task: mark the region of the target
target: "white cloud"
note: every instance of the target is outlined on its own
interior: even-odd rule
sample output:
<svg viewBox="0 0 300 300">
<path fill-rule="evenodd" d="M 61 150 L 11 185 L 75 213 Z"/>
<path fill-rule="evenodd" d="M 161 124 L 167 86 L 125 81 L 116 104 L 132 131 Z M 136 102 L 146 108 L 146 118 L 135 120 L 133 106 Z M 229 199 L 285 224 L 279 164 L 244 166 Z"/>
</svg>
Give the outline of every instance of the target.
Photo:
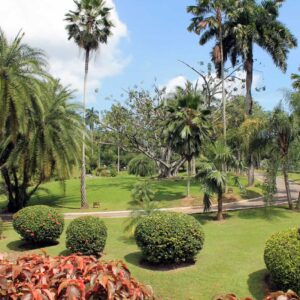
<svg viewBox="0 0 300 300">
<path fill-rule="evenodd" d="M 187 79 L 183 76 L 180 75 L 180 76 L 175 77 L 171 79 L 165 84 L 166 85 L 161 86 L 166 88 L 166 93 L 169 94 L 174 93 L 176 91 L 176 87 L 184 87 L 187 81 Z"/>
<path fill-rule="evenodd" d="M 83 62 L 83 58 L 73 41 L 68 41 L 65 26 L 64 16 L 70 9 L 74 9 L 74 4 L 72 0 L 0 0 L 1 8 L 0 12 L 1 26 L 7 36 L 11 39 L 22 29 L 25 33 L 25 41 L 31 45 L 45 50 L 49 58 L 50 72 L 55 76 L 61 78 L 64 84 L 70 84 L 81 93 L 82 91 L 83 73 L 84 67 Z M 92 59 L 90 64 L 89 85 L 90 91 L 101 87 L 101 80 L 105 78 L 119 74 L 130 61 L 128 57 L 124 58 L 119 48 L 120 40 L 128 36 L 128 31 L 126 26 L 120 19 L 114 5 L 113 0 L 106 0 L 107 6 L 112 7 L 111 18 L 115 26 L 113 29 L 113 35 L 109 40 L 108 45 L 102 45 L 99 52 L 96 56 L 96 60 Z"/>
<path fill-rule="evenodd" d="M 243 71 L 239 71 L 234 74 L 235 77 L 240 78 L 233 81 L 225 81 L 225 87 L 231 95 L 245 95 L 245 82 L 242 81 L 246 79 L 246 73 Z M 166 88 L 166 93 L 171 94 L 175 92 L 177 86 L 184 87 L 188 79 L 181 75 L 170 79 L 167 83 L 161 86 Z M 253 73 L 253 82 L 252 89 L 255 93 L 255 88 L 261 88 L 263 84 L 263 79 L 259 73 Z M 198 85 L 199 89 L 203 89 L 202 88 L 204 81 L 202 77 L 198 77 L 190 80 L 194 85 Z M 217 91 L 216 98 L 221 99 L 221 85 L 219 85 Z M 213 85 L 217 85 L 220 81 L 218 78 L 217 80 L 215 72 L 214 74 L 213 72 L 212 77 L 216 78 L 213 84 Z"/>
</svg>

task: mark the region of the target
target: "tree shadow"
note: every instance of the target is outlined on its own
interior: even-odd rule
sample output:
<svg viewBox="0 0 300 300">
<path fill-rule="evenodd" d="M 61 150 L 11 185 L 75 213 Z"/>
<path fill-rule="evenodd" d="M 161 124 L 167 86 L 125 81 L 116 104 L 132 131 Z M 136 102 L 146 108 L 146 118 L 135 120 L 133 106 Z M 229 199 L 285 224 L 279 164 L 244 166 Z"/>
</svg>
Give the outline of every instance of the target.
<svg viewBox="0 0 300 300">
<path fill-rule="evenodd" d="M 238 211 L 237 216 L 242 219 L 261 219 L 271 221 L 273 221 L 280 218 L 288 218 L 287 213 L 290 211 L 286 208 L 282 207 L 265 207 L 261 208 L 256 208 Z"/>
<path fill-rule="evenodd" d="M 124 256 L 124 259 L 127 263 L 146 270 L 154 271 L 158 271 L 165 272 L 177 270 L 184 269 L 184 270 L 189 267 L 193 267 L 195 264 L 195 262 L 178 264 L 164 265 L 153 265 L 147 262 L 143 261 L 141 252 L 140 251 L 136 251 L 128 254 Z"/>
<path fill-rule="evenodd" d="M 58 245 L 59 243 L 58 241 L 49 243 L 31 243 L 21 239 L 22 240 L 18 240 L 12 241 L 7 244 L 7 248 L 13 251 L 22 252 L 44 249 L 45 248 Z"/>
<path fill-rule="evenodd" d="M 263 299 L 263 297 L 271 291 L 269 286 L 268 283 L 269 279 L 268 278 L 268 272 L 266 269 L 262 269 L 249 274 L 247 282 L 249 290 L 252 295 L 255 299 Z"/>
<path fill-rule="evenodd" d="M 232 216 L 231 214 L 227 212 L 223 213 L 224 220 L 222 221 L 218 221 L 216 217 L 217 212 L 205 212 L 207 213 L 196 214 L 192 214 L 201 225 L 204 225 L 209 222 L 215 222 L 221 224 L 227 220 L 231 218 L 232 218 Z"/>
</svg>

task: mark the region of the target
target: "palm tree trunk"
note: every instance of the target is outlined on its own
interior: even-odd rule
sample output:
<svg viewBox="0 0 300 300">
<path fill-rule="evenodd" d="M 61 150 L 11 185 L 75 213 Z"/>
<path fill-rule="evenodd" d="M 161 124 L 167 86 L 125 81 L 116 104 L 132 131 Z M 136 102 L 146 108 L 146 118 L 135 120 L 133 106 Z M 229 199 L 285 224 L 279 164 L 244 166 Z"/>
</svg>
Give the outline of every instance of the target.
<svg viewBox="0 0 300 300">
<path fill-rule="evenodd" d="M 85 61 L 85 70 L 84 81 L 83 102 L 83 119 L 84 127 L 83 136 L 82 151 L 81 172 L 81 184 L 80 188 L 81 194 L 81 208 L 89 208 L 86 195 L 86 169 L 85 144 L 86 126 L 85 122 L 86 106 L 87 86 L 88 69 L 89 63 L 89 50 L 86 50 Z"/>
<path fill-rule="evenodd" d="M 226 144 L 227 127 L 226 118 L 226 98 L 225 91 L 224 72 L 224 60 L 223 41 L 223 36 L 222 19 L 222 15 L 220 7 L 217 11 L 217 16 L 219 31 L 219 35 L 218 40 L 219 38 L 220 52 L 221 74 L 222 90 L 222 95 L 223 115 L 223 129 L 224 143 Z"/>
<path fill-rule="evenodd" d="M 195 176 L 196 174 L 196 159 L 194 156 L 192 159 L 192 165 L 191 170 L 192 176 Z"/>
<path fill-rule="evenodd" d="M 252 94 L 253 72 L 253 51 L 252 46 L 253 48 L 252 41 L 251 41 L 249 45 L 249 53 L 246 60 L 244 64 L 244 68 L 246 72 L 246 97 L 245 101 L 246 107 L 246 112 L 248 116 L 251 116 L 253 112 L 253 103 Z M 254 183 L 254 162 L 253 155 L 249 153 L 248 163 L 249 161 L 248 168 L 248 186 L 252 186 Z"/>
<path fill-rule="evenodd" d="M 190 197 L 190 181 L 191 165 L 191 160 L 188 160 L 187 173 L 187 197 Z"/>
<path fill-rule="evenodd" d="M 117 172 L 119 175 L 120 169 L 120 147 L 118 144 L 117 153 L 117 157 L 118 155 L 117 162 Z"/>
<path fill-rule="evenodd" d="M 220 190 L 218 193 L 218 207 L 217 216 L 217 220 L 220 221 L 224 219 L 223 214 L 223 192 Z"/>
<path fill-rule="evenodd" d="M 284 174 L 284 180 L 286 191 L 288 204 L 290 209 L 292 210 L 293 208 L 292 200 L 291 195 L 290 187 L 288 177 L 288 171 L 287 162 L 285 158 L 282 165 L 283 176 Z"/>
</svg>

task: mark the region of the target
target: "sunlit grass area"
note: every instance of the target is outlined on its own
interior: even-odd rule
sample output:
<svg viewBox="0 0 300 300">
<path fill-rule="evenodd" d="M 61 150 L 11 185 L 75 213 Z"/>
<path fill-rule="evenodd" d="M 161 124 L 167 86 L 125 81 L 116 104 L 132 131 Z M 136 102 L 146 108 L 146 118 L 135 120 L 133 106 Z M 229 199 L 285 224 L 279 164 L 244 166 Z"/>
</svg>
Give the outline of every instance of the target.
<svg viewBox="0 0 300 300">
<path fill-rule="evenodd" d="M 144 179 L 124 173 L 116 177 L 89 177 L 87 180 L 87 195 L 91 211 L 100 210 L 100 211 L 121 210 L 131 209 L 134 204 L 132 200 L 131 191 L 135 183 L 141 180 L 148 180 L 152 186 L 155 193 L 155 199 L 158 207 L 172 207 L 202 205 L 202 194 L 199 183 L 195 181 L 192 182 L 191 191 L 193 198 L 188 200 L 184 199 L 186 194 L 186 182 L 183 176 L 176 179 Z M 37 194 L 31 200 L 27 205 L 33 205 L 42 204 L 55 207 L 64 212 L 76 211 L 80 209 L 80 183 L 79 179 L 72 179 L 66 181 L 64 185 L 57 181 L 52 181 L 42 185 Z M 258 182 L 254 187 L 243 190 L 234 185 L 233 175 L 229 176 L 228 188 L 233 191 L 227 197 L 235 200 L 244 199 L 257 197 L 261 195 L 261 188 Z M 4 208 L 6 204 L 6 199 L 3 195 L 0 198 L 0 207 Z M 245 176 L 240 176 L 240 182 L 245 187 L 247 181 Z M 100 202 L 100 208 L 92 209 L 94 202 Z"/>
<path fill-rule="evenodd" d="M 157 295 L 164 299 L 180 300 L 185 299 L 210 299 L 217 293 L 234 292 L 242 297 L 251 296 L 255 299 L 261 299 L 265 291 L 264 279 L 266 272 L 263 257 L 265 241 L 272 233 L 292 227 L 300 227 L 299 213 L 290 211 L 283 208 L 273 208 L 271 209 L 257 209 L 227 213 L 225 222 L 217 222 L 213 220 L 213 215 L 208 214 L 195 216 L 203 226 L 206 237 L 204 248 L 199 255 L 196 264 L 175 269 L 151 269 L 140 264 L 141 255 L 133 239 L 129 238 L 123 231 L 125 219 L 106 219 L 105 222 L 108 228 L 108 239 L 103 259 L 107 260 L 116 259 L 121 259 L 125 261 L 135 277 L 144 283 L 151 284 Z M 12 256 L 15 251 L 28 251 L 29 249 L 14 231 L 10 223 L 6 223 L 4 234 L 6 238 L 0 241 L 0 252 L 9 252 Z M 58 245 L 43 248 L 51 255 L 69 254 L 65 249 L 65 234 L 63 234 Z M 69 224 L 68 220 L 65 227 Z"/>
</svg>

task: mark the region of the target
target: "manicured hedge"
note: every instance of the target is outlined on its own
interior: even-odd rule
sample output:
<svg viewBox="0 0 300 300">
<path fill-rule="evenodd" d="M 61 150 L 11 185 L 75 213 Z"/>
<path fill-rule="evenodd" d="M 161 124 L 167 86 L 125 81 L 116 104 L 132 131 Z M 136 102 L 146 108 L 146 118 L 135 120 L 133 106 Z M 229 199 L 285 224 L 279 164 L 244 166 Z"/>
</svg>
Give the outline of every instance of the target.
<svg viewBox="0 0 300 300">
<path fill-rule="evenodd" d="M 90 216 L 86 216 L 75 219 L 71 222 L 68 227 L 66 233 L 66 245 L 68 249 L 74 253 L 79 253 L 85 255 L 100 255 L 104 249 L 107 237 L 107 229 L 103 221 L 98 218 Z"/>
<path fill-rule="evenodd" d="M 135 232 L 135 237 L 137 245 L 141 249 L 143 258 L 146 261 L 153 264 L 168 264 L 188 262 L 194 262 L 199 251 L 203 248 L 204 238 L 204 233 L 200 224 L 194 217 L 183 214 L 171 212 L 159 212 L 143 218 L 137 226 Z"/>
<path fill-rule="evenodd" d="M 46 256 L 31 254 L 19 258 L 15 261 L 3 260 L 0 259 L 1 278 L 0 283 L 0 299 L 38 299 L 49 300 L 82 299 L 91 300 L 100 299 L 122 299 L 149 300 L 154 299 L 153 293 L 151 287 L 140 284 L 132 277 L 127 267 L 123 262 L 119 261 L 106 262 L 100 261 L 93 257 L 85 257 L 73 255 L 67 257 L 61 256 L 53 258 Z"/>
<path fill-rule="evenodd" d="M 274 282 L 279 289 L 286 290 L 291 289 L 300 294 L 300 235 L 298 229 L 291 229 L 285 231 L 279 232 L 271 236 L 266 243 L 264 254 L 264 258 L 266 266 L 270 273 L 272 281 Z"/>
<path fill-rule="evenodd" d="M 44 243 L 53 242 L 57 240 L 60 236 L 63 231 L 64 225 L 64 220 L 62 215 L 55 209 L 47 206 L 41 205 L 31 206 L 22 209 L 13 215 L 13 226 L 17 233 L 18 233 L 27 241 L 34 243 Z"/>
</svg>

